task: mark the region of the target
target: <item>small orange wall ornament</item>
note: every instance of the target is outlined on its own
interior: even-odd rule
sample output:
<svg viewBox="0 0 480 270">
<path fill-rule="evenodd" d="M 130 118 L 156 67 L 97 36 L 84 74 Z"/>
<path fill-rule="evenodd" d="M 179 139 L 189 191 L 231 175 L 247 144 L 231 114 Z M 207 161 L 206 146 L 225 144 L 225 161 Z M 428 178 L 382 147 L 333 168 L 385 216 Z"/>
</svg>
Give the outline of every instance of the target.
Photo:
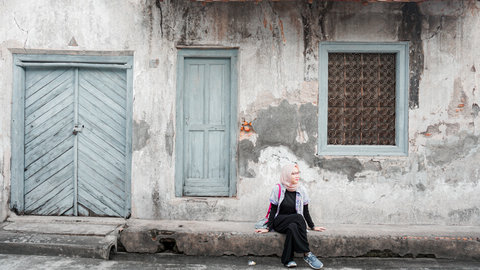
<svg viewBox="0 0 480 270">
<path fill-rule="evenodd" d="M 242 125 L 240 129 L 242 131 L 249 132 L 253 130 L 252 124 L 251 122 L 243 121 Z"/>
</svg>

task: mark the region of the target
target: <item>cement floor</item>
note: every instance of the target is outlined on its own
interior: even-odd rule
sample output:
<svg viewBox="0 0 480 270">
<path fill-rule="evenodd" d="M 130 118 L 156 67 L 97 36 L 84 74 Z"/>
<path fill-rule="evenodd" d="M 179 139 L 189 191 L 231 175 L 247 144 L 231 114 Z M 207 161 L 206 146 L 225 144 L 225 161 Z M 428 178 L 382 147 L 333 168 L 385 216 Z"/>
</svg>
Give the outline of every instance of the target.
<svg viewBox="0 0 480 270">
<path fill-rule="evenodd" d="M 148 269 L 185 269 L 189 270 L 206 269 L 218 270 L 229 269 L 261 270 L 286 269 L 282 266 L 278 257 L 237 257 L 233 256 L 211 257 L 192 256 L 165 254 L 135 254 L 119 253 L 108 261 L 100 259 L 76 258 L 69 258 L 53 256 L 18 255 L 10 255 L 0 254 L 0 270 L 47 269 L 51 270 L 60 269 L 96 269 L 100 270 L 121 269 L 133 269 L 137 270 Z M 480 269 L 480 261 L 461 261 L 423 258 L 421 259 L 399 259 L 389 258 L 385 259 L 375 258 L 328 258 L 322 260 L 326 266 L 322 269 L 340 270 L 381 269 Z M 311 269 L 299 258 L 297 262 L 299 266 L 295 269 L 302 270 Z M 250 259 L 256 262 L 256 266 L 247 266 Z"/>
</svg>

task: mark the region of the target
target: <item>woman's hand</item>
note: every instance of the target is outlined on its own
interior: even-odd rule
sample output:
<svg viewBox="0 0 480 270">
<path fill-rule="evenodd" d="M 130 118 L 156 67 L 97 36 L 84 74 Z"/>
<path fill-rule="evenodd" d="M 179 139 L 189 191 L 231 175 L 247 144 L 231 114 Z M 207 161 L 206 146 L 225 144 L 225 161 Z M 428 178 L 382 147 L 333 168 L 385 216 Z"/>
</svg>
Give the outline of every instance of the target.
<svg viewBox="0 0 480 270">
<path fill-rule="evenodd" d="M 258 233 L 266 233 L 270 231 L 267 229 L 256 229 L 255 232 Z"/>
<path fill-rule="evenodd" d="M 326 228 L 324 227 L 319 227 L 317 226 L 312 229 L 315 231 L 317 231 L 322 232 L 326 230 Z"/>
</svg>

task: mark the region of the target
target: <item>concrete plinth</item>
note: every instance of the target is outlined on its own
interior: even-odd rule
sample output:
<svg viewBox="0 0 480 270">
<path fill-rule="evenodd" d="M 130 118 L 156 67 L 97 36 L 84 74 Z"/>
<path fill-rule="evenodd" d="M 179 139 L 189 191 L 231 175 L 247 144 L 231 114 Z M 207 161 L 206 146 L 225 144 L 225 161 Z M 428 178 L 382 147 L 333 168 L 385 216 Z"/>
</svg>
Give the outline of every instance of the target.
<svg viewBox="0 0 480 270">
<path fill-rule="evenodd" d="M 321 257 L 428 257 L 458 259 L 480 259 L 480 228 L 473 226 L 449 226 L 427 225 L 403 226 L 391 225 L 359 225 L 329 224 L 326 232 L 319 232 L 309 231 L 308 235 L 311 249 L 315 253 Z M 263 256 L 274 255 L 280 256 L 283 248 L 284 236 L 278 233 L 255 234 L 252 223 L 236 222 L 214 222 L 129 220 L 126 228 L 121 234 L 120 240 L 127 252 L 141 252 L 150 253 L 161 252 L 169 250 L 188 255 L 217 256 L 228 255 L 244 256 L 251 255 Z"/>
</svg>

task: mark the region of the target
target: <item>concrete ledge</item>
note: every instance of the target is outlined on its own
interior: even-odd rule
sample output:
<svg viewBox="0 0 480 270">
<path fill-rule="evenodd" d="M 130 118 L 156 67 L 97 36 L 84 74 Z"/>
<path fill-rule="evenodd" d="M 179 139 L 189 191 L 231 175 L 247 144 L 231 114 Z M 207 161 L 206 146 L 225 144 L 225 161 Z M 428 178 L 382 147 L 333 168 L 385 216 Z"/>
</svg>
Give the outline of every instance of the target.
<svg viewBox="0 0 480 270">
<path fill-rule="evenodd" d="M 454 259 L 471 259 L 480 260 L 480 228 L 475 226 L 401 225 L 360 225 L 328 224 L 326 232 L 315 232 L 311 231 L 308 235 L 312 251 L 321 257 L 361 257 L 365 256 L 380 257 L 430 257 Z M 251 255 L 263 256 L 274 255 L 280 256 L 283 248 L 284 236 L 278 233 L 257 234 L 253 232 L 253 223 L 239 222 L 214 222 L 172 221 L 164 220 L 160 221 L 128 220 L 126 229 L 121 232 L 120 241 L 128 252 L 153 253 L 169 250 L 188 255 L 215 256 L 230 255 L 242 256 Z"/>
<path fill-rule="evenodd" d="M 68 235 L 43 234 L 31 233 L 17 233 L 4 231 L 0 231 L 0 253 L 9 254 L 42 255 L 79 257 L 105 259 L 109 260 L 110 252 L 116 251 L 117 237 L 112 235 L 106 236 L 90 236 Z"/>
</svg>

